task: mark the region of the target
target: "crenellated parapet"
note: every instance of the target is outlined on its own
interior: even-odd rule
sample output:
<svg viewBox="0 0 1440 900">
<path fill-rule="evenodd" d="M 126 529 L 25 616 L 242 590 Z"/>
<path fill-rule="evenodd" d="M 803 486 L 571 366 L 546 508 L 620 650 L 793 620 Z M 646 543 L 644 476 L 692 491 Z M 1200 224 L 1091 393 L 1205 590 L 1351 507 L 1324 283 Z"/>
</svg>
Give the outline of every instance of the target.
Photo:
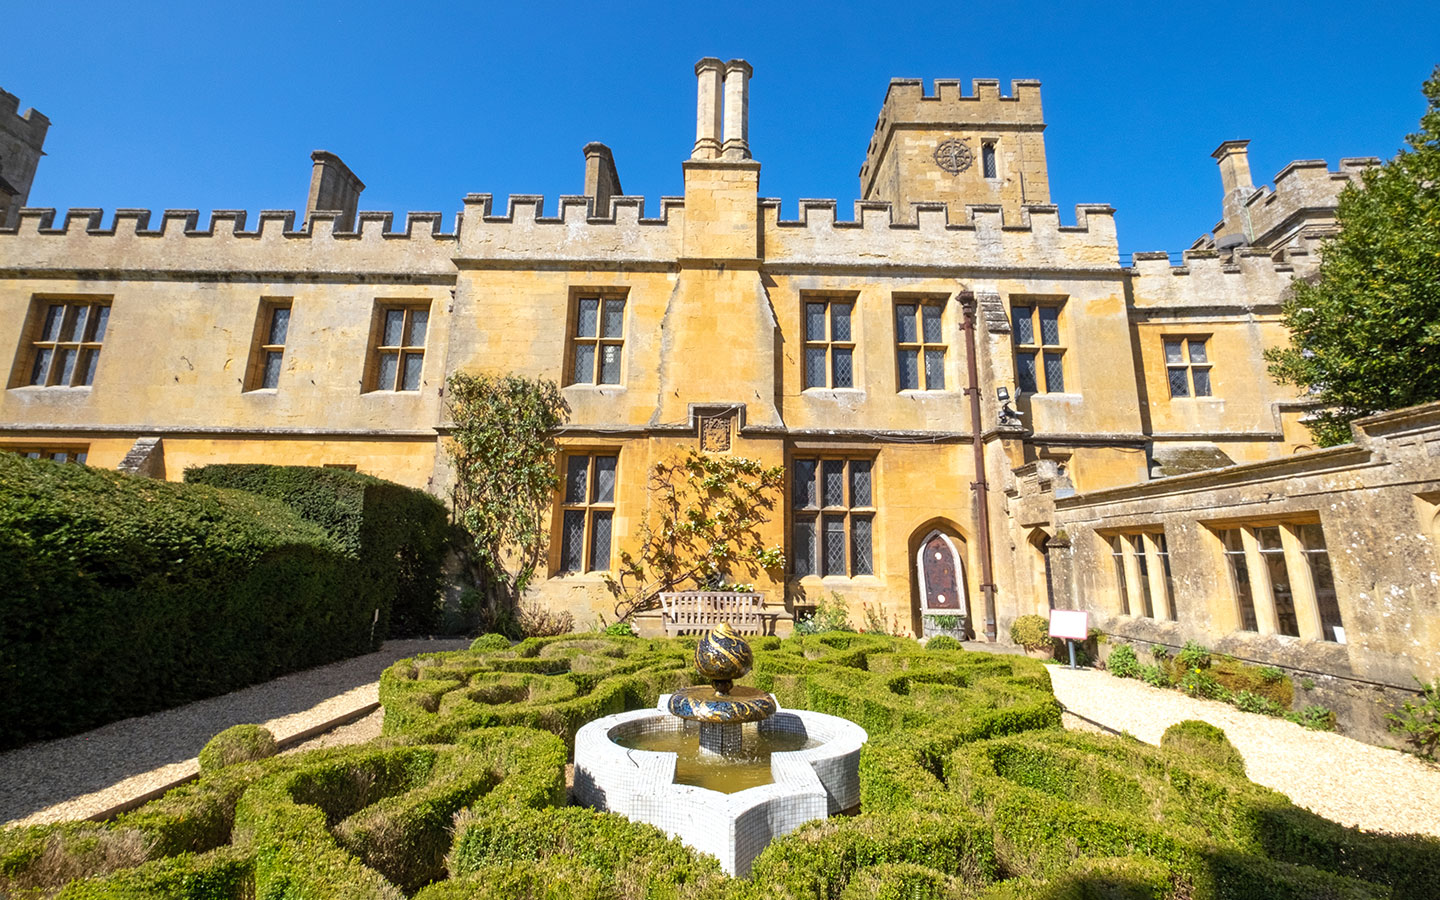
<svg viewBox="0 0 1440 900">
<path fill-rule="evenodd" d="M 13 223 L 20 209 L 26 205 L 50 123 L 48 118 L 31 107 L 20 115 L 18 98 L 0 88 L 0 226 Z"/>
<path fill-rule="evenodd" d="M 761 200 L 761 218 L 766 264 L 974 268 L 1005 269 L 1119 269 L 1119 259 L 1113 208 L 1107 205 L 1077 205 L 1075 225 L 1062 225 L 1058 207 L 1051 205 L 1024 206 L 1016 221 L 1009 221 L 1000 206 L 968 206 L 965 221 L 952 224 L 947 203 L 913 203 L 908 221 L 899 221 L 890 203 L 857 200 L 851 221 L 838 220 L 835 200 L 802 200 L 796 220 L 782 220 L 780 200 Z"/>
<path fill-rule="evenodd" d="M 561 196 L 555 214 L 547 216 L 542 195 L 509 195 L 503 214 L 495 212 L 493 195 L 481 193 L 466 195 L 464 221 L 456 254 L 463 265 L 522 264 L 539 261 L 672 264 L 680 255 L 683 235 L 684 199 L 676 197 L 661 198 L 659 217 L 647 218 L 643 196 L 611 196 L 605 209 L 595 209 L 592 198 L 581 195 Z"/>
<path fill-rule="evenodd" d="M 442 232 L 440 212 L 409 212 L 403 219 L 403 228 L 397 230 L 393 212 L 361 212 L 353 230 L 337 229 L 337 214 L 317 212 L 297 228 L 297 213 L 289 210 L 262 210 L 254 220 L 243 210 L 214 210 L 203 224 L 198 210 L 168 209 L 158 214 L 142 209 L 116 209 L 107 224 L 103 209 L 72 208 L 60 219 L 54 209 L 25 208 L 10 228 L 0 228 L 0 270 L 31 272 L 189 273 L 214 271 L 341 274 L 346 273 L 449 274 L 458 234 Z"/>
<path fill-rule="evenodd" d="M 1274 312 L 1295 276 L 1309 274 L 1318 264 L 1318 258 L 1302 249 L 1276 255 L 1263 248 L 1245 247 L 1230 253 L 1204 249 L 1184 251 L 1180 265 L 1173 265 L 1166 252 L 1136 252 L 1129 272 L 1133 293 L 1133 307 L 1137 310 L 1172 309 L 1197 313 L 1210 308 Z"/>
</svg>

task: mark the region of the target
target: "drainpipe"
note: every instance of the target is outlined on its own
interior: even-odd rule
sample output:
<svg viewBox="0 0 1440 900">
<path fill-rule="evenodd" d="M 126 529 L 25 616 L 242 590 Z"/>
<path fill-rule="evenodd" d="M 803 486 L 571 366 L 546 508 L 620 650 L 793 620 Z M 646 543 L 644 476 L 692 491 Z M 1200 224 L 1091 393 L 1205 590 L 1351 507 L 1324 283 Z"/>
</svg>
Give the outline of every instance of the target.
<svg viewBox="0 0 1440 900">
<path fill-rule="evenodd" d="M 988 504 L 988 489 L 981 426 L 981 416 L 975 331 L 976 300 L 973 291 L 960 291 L 957 296 L 963 311 L 962 327 L 966 340 L 968 382 L 964 393 L 970 397 L 972 439 L 975 479 L 971 485 L 976 497 L 977 523 L 981 568 L 981 591 L 984 598 L 986 641 L 997 642 L 997 626 Z"/>
</svg>

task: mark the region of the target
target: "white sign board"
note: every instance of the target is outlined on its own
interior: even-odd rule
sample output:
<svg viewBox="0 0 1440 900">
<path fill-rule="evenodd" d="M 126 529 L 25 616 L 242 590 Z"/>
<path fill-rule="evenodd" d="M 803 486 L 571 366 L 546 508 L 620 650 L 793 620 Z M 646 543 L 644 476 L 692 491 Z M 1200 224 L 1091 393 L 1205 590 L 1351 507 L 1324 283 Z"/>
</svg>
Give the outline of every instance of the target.
<svg viewBox="0 0 1440 900">
<path fill-rule="evenodd" d="M 1088 636 L 1088 612 L 1084 610 L 1070 610 L 1052 609 L 1050 612 L 1049 635 L 1054 638 L 1071 639 L 1082 641 L 1086 640 Z"/>
</svg>

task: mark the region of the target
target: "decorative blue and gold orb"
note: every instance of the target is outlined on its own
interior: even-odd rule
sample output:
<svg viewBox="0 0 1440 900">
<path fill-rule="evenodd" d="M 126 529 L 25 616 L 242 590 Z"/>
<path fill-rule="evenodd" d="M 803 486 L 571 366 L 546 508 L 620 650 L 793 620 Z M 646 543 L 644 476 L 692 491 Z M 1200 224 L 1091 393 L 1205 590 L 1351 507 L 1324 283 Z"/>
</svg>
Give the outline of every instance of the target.
<svg viewBox="0 0 1440 900">
<path fill-rule="evenodd" d="M 753 653 L 748 643 L 732 629 L 729 623 L 725 623 L 701 639 L 696 649 L 695 664 L 700 674 L 713 680 L 730 681 L 740 678 L 750 671 L 753 664 Z"/>
</svg>

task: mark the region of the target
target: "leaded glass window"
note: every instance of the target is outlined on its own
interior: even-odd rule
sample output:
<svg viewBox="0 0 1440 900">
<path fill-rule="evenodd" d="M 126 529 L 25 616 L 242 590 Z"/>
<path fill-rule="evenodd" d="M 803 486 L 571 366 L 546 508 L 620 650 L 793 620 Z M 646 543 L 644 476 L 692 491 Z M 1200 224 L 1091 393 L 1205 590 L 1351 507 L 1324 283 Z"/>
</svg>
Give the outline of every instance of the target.
<svg viewBox="0 0 1440 900">
<path fill-rule="evenodd" d="M 794 459 L 791 466 L 792 488 L 792 574 L 796 576 L 817 575 L 849 577 L 874 574 L 872 524 L 875 516 L 872 460 L 858 458 Z"/>
<path fill-rule="evenodd" d="M 624 340 L 625 299 L 616 297 L 579 297 L 576 302 L 575 327 L 571 337 L 571 363 L 569 377 L 569 384 L 617 384 L 621 383 Z"/>
<path fill-rule="evenodd" d="M 566 457 L 562 499 L 563 505 L 560 542 L 560 572 L 601 571 L 610 569 L 611 547 L 618 457 L 611 455 L 570 455 Z"/>
</svg>

